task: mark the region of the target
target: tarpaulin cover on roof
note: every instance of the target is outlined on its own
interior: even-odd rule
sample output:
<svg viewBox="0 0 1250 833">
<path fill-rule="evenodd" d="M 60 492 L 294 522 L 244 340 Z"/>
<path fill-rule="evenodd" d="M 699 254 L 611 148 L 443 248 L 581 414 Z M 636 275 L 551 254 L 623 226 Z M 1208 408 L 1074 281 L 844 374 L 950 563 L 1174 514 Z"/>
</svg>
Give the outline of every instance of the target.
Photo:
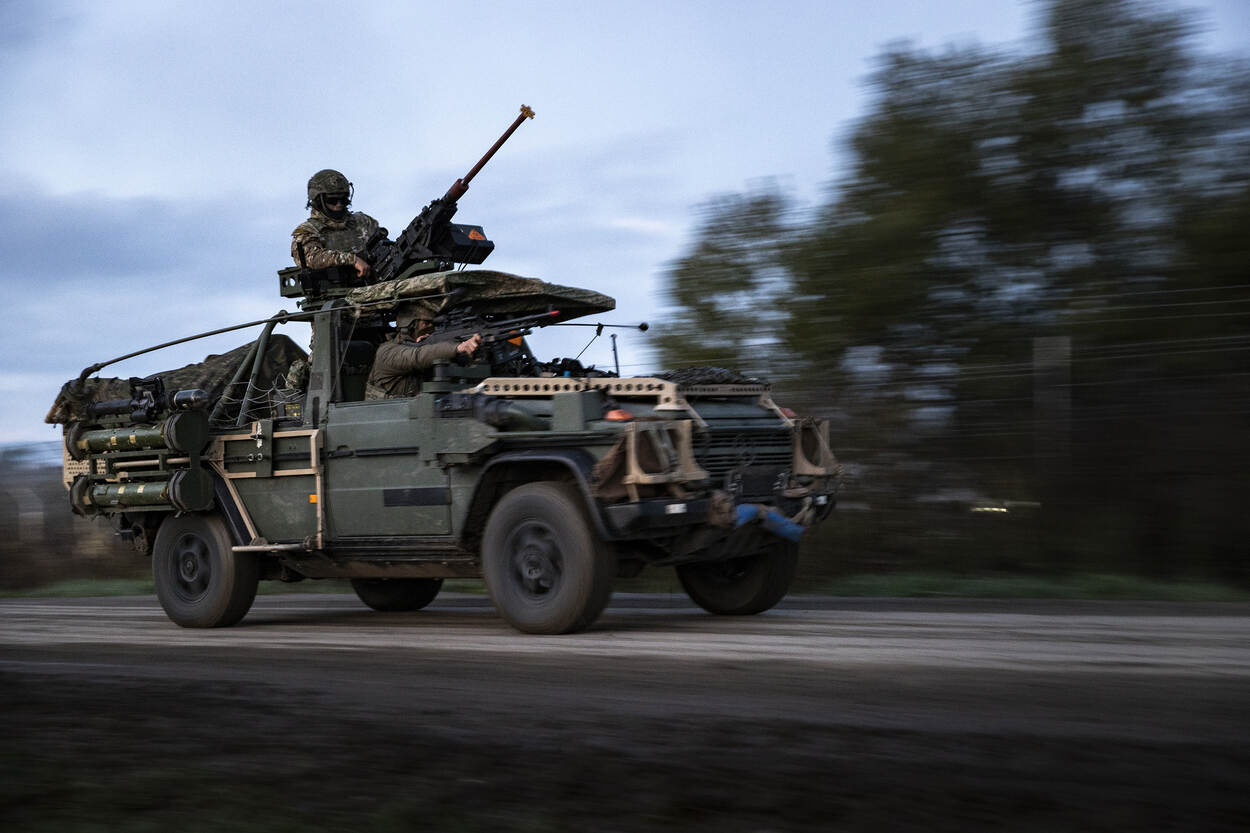
<svg viewBox="0 0 1250 833">
<path fill-rule="evenodd" d="M 550 310 L 559 310 L 558 321 L 612 310 L 616 306 L 613 298 L 588 289 L 562 286 L 506 273 L 487 270 L 468 270 L 427 274 L 373 284 L 352 290 L 345 298 L 352 304 L 368 304 L 373 310 L 391 310 L 400 305 L 415 303 L 429 313 L 430 319 L 454 309 L 470 309 L 474 314 L 513 317 Z"/>
<path fill-rule="evenodd" d="M 252 344 L 248 343 L 223 354 L 209 355 L 201 362 L 154 374 L 146 378 L 161 377 L 168 395 L 180 390 L 201 389 L 208 393 L 210 402 L 215 402 L 222 396 L 242 362 L 247 358 Z M 86 380 L 81 391 L 76 389 L 77 379 L 66 382 L 44 421 L 54 424 L 67 424 L 81 417 L 89 403 L 128 398 L 130 394 L 129 380 L 121 378 L 95 378 Z M 295 360 L 307 360 L 307 354 L 287 336 L 274 333 L 269 339 L 256 384 L 260 388 L 269 388 L 283 375 Z"/>
</svg>

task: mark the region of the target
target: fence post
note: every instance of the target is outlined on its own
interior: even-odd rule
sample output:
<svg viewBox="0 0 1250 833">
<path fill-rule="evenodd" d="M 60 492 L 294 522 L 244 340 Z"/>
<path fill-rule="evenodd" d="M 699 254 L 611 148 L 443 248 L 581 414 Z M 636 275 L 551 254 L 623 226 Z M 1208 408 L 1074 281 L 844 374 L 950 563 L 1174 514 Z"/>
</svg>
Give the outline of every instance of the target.
<svg viewBox="0 0 1250 833">
<path fill-rule="evenodd" d="M 1074 505 L 1071 499 L 1072 482 L 1071 435 L 1071 371 L 1072 349 L 1070 336 L 1035 337 L 1033 341 L 1034 409 L 1034 429 L 1037 487 L 1041 505 L 1039 534 L 1043 557 L 1053 570 L 1064 573 L 1071 565 L 1072 557 L 1070 533 Z"/>
</svg>

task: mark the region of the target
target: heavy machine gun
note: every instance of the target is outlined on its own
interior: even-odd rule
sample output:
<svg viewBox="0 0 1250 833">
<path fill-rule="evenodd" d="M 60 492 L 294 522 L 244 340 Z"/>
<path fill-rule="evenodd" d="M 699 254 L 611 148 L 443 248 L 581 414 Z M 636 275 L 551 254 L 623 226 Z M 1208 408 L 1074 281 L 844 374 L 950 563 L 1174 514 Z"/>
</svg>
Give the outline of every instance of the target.
<svg viewBox="0 0 1250 833">
<path fill-rule="evenodd" d="M 384 230 L 379 230 L 369 242 L 365 256 L 372 266 L 371 283 L 399 278 L 413 266 L 423 263 L 429 267 L 418 271 L 434 271 L 448 268 L 453 264 L 481 264 L 493 250 L 494 244 L 485 237 L 481 226 L 450 223 L 458 208 L 458 201 L 467 191 L 471 181 L 526 118 L 534 118 L 534 111 L 523 104 L 515 120 L 496 142 L 465 176 L 456 180 L 443 196 L 430 202 L 393 242 L 387 238 Z"/>
<path fill-rule="evenodd" d="M 311 303 L 345 295 L 353 288 L 423 273 L 446 270 L 457 264 L 478 265 L 494 250 L 494 243 L 487 239 L 481 226 L 452 223 L 460 199 L 467 192 L 470 182 L 523 122 L 536 114 L 529 106 L 522 105 L 516 119 L 464 177 L 457 179 L 442 197 L 432 200 L 408 225 L 394 242 L 388 238 L 386 229 L 380 227 L 367 243 L 363 256 L 372 268 L 363 280 L 358 278 L 353 267 L 333 267 L 315 270 L 302 265 L 279 270 L 280 290 L 283 297 L 300 297 Z"/>
</svg>

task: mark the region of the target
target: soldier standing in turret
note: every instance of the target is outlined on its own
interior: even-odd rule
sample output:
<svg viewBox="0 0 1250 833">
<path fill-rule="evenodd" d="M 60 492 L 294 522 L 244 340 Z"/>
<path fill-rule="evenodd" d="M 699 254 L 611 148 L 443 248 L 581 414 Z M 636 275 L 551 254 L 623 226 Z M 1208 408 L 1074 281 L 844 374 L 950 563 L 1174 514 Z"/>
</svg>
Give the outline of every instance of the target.
<svg viewBox="0 0 1250 833">
<path fill-rule="evenodd" d="M 353 186 L 342 173 L 331 169 L 324 169 L 314 174 L 307 183 L 308 202 L 306 207 L 311 208 L 311 216 L 293 231 L 291 253 L 297 265 L 313 269 L 320 269 L 336 266 L 352 266 L 363 281 L 370 272 L 370 265 L 362 256 L 370 239 L 379 229 L 379 223 L 366 213 L 348 211 L 354 191 Z"/>
</svg>

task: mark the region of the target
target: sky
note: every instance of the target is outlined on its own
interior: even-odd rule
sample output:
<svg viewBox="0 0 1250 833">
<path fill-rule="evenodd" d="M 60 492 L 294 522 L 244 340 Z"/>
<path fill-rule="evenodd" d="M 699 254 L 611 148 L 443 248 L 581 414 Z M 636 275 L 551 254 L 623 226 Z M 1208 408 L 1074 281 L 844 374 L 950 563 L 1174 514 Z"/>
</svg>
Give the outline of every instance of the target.
<svg viewBox="0 0 1250 833">
<path fill-rule="evenodd" d="M 525 103 L 536 111 L 475 180 L 460 204 L 457 221 L 482 225 L 497 247 L 484 267 L 592 289 L 617 298 L 617 311 L 591 321 L 653 324 L 650 332 L 620 331 L 618 346 L 625 375 L 656 371 L 649 339 L 664 324 L 663 274 L 691 243 L 703 203 L 771 181 L 803 207 L 823 200 L 847 163 L 838 143 L 872 101 L 864 82 L 883 46 L 902 39 L 926 49 L 975 44 L 1023 49 L 1036 6 L 1026 0 L 700 0 L 438 4 L 423 2 L 237 2 L 0 0 L 0 282 L 8 297 L 7 327 L 0 329 L 0 442 L 59 440 L 59 428 L 42 422 L 61 385 L 89 365 L 162 342 L 295 309 L 278 291 L 276 270 L 289 265 L 290 231 L 305 218 L 306 179 L 320 168 L 339 168 L 355 183 L 355 204 L 397 234 L 428 201 L 443 194 L 494 142 Z M 1202 49 L 1250 56 L 1250 0 L 1195 0 Z M 174 368 L 247 342 L 256 331 L 240 331 L 112 365 L 102 375 L 133 376 Z M 529 339 L 540 360 L 578 354 L 594 330 L 552 328 Z M 612 367 L 611 343 L 606 335 L 586 348 L 582 363 Z M 306 324 L 278 329 L 306 344 Z"/>
</svg>

